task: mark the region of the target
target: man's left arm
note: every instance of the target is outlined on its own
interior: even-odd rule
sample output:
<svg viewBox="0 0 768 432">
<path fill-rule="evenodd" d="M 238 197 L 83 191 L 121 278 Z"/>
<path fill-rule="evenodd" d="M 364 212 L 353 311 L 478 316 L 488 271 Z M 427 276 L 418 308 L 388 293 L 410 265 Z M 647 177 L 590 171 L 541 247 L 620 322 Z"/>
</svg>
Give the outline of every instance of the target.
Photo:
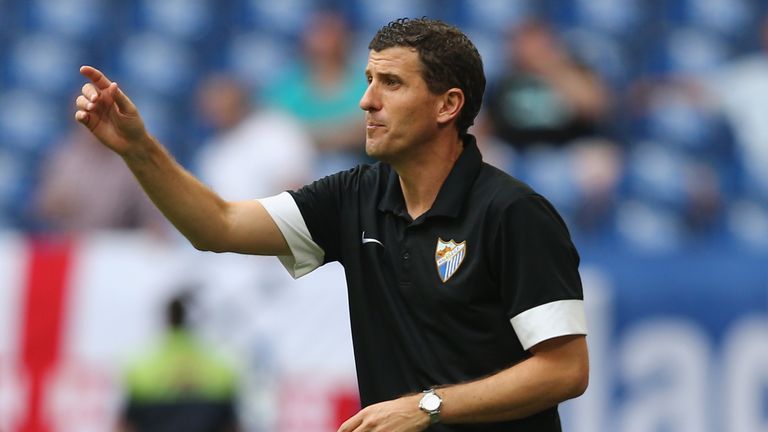
<svg viewBox="0 0 768 432">
<path fill-rule="evenodd" d="M 569 335 L 546 340 L 530 348 L 532 357 L 488 377 L 470 382 L 438 388 L 436 392 L 443 401 L 440 416 L 441 423 L 480 423 L 512 420 L 527 417 L 564 401 L 581 395 L 587 388 L 589 371 L 587 346 L 584 335 Z M 342 425 L 338 432 L 351 432 L 376 431 L 399 432 L 422 431 L 430 425 L 430 417 L 417 406 L 422 394 L 414 394 L 366 407 Z"/>
</svg>

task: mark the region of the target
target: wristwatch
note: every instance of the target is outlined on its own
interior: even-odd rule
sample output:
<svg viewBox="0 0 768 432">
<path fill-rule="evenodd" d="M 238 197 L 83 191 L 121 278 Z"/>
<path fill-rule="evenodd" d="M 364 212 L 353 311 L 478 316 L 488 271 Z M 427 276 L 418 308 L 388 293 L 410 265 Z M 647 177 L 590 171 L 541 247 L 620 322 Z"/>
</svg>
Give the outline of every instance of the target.
<svg viewBox="0 0 768 432">
<path fill-rule="evenodd" d="M 442 399 L 437 395 L 434 389 L 423 390 L 423 395 L 419 402 L 419 409 L 429 415 L 430 419 L 430 425 L 439 422 L 442 403 Z"/>
</svg>

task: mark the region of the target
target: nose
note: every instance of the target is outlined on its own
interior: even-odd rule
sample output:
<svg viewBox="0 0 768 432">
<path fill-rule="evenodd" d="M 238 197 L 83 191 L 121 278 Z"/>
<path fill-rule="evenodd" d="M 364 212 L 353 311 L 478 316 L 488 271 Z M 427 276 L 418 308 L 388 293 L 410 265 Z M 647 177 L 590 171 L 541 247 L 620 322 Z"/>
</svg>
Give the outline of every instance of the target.
<svg viewBox="0 0 768 432">
<path fill-rule="evenodd" d="M 371 82 L 366 89 L 359 103 L 360 108 L 365 111 L 377 111 L 380 107 L 380 101 L 376 93 L 375 86 Z"/>
</svg>

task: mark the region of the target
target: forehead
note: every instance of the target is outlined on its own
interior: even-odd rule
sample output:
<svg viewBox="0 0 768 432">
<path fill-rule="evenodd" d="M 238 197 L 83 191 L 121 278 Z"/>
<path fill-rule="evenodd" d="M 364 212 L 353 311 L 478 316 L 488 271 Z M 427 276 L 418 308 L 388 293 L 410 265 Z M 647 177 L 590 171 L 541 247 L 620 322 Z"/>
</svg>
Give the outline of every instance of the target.
<svg viewBox="0 0 768 432">
<path fill-rule="evenodd" d="M 366 73 L 395 73 L 399 74 L 420 73 L 421 69 L 421 65 L 417 51 L 413 48 L 401 47 L 393 47 L 379 51 L 371 50 L 369 53 L 368 62 L 366 68 Z"/>
</svg>

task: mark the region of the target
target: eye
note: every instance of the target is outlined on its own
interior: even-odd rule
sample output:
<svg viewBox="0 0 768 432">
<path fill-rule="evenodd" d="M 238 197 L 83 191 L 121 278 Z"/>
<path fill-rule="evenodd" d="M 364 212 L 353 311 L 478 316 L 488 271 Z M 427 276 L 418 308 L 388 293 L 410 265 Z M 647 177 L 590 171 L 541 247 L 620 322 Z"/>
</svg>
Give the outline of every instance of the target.
<svg viewBox="0 0 768 432">
<path fill-rule="evenodd" d="M 389 77 L 384 80 L 385 85 L 390 86 L 395 86 L 399 84 L 399 82 L 398 80 L 394 78 Z"/>
</svg>

